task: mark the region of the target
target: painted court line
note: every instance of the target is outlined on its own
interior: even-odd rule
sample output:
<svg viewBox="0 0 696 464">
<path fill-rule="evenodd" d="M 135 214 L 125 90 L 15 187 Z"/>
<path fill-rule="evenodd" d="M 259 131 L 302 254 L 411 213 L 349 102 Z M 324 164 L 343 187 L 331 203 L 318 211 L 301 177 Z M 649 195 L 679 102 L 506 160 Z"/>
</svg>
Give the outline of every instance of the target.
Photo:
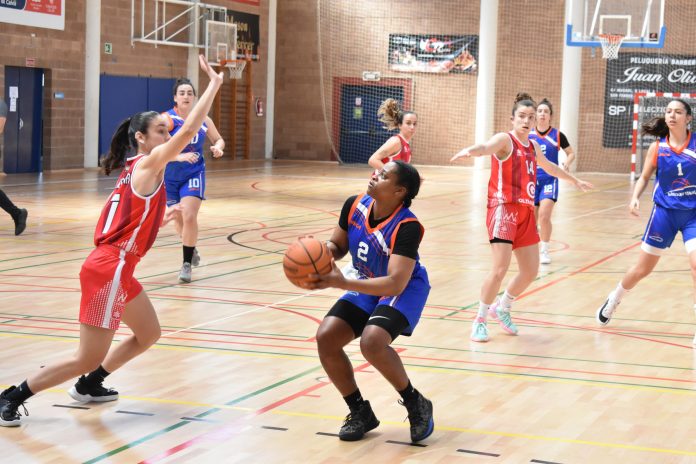
<svg viewBox="0 0 696 464">
<path fill-rule="evenodd" d="M 257 308 L 246 311 L 210 321 L 194 325 L 162 335 L 162 338 L 170 337 L 176 334 L 205 326 L 222 322 L 238 317 L 260 311 L 272 307 L 285 304 L 308 296 L 312 296 L 323 291 L 322 289 L 295 296 L 261 306 Z"/>
<path fill-rule="evenodd" d="M 486 452 L 470 450 L 462 449 L 457 449 L 457 452 L 465 453 L 470 454 L 480 455 L 494 457 L 498 457 L 501 455 L 499 454 Z"/>
<path fill-rule="evenodd" d="M 164 451 L 150 458 L 143 460 L 138 464 L 153 464 L 192 447 L 205 443 L 214 444 L 219 443 L 238 433 L 242 429 L 238 422 L 243 422 L 273 410 L 295 399 L 305 396 L 309 393 L 332 384 L 325 382 L 320 382 L 313 385 L 265 406 L 244 416 L 236 419 L 221 428 L 204 433 L 179 444 Z M 371 365 L 366 362 L 354 368 L 354 372 L 359 372 Z"/>
<path fill-rule="evenodd" d="M 420 443 L 405 442 L 392 440 L 387 440 L 386 443 L 391 444 L 395 444 L 407 446 L 418 447 L 427 447 L 428 445 Z"/>
<path fill-rule="evenodd" d="M 117 410 L 116 413 L 127 414 L 131 415 L 148 416 L 153 416 L 156 414 L 152 413 L 148 413 L 131 411 L 121 410 Z"/>
</svg>

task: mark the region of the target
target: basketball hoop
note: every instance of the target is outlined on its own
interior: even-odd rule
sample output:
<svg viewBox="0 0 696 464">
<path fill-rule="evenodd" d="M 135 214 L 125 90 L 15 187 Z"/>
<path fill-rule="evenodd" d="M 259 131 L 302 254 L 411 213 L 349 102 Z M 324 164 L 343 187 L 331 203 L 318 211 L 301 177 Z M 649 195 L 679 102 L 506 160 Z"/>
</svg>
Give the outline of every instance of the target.
<svg viewBox="0 0 696 464">
<path fill-rule="evenodd" d="M 244 70 L 246 66 L 246 60 L 221 60 L 220 66 L 228 68 L 230 75 L 230 79 L 234 79 L 237 80 L 242 78 Z"/>
<path fill-rule="evenodd" d="M 624 35 L 614 34 L 600 34 L 599 37 L 601 44 L 604 59 L 617 59 L 619 50 L 621 47 Z"/>
</svg>

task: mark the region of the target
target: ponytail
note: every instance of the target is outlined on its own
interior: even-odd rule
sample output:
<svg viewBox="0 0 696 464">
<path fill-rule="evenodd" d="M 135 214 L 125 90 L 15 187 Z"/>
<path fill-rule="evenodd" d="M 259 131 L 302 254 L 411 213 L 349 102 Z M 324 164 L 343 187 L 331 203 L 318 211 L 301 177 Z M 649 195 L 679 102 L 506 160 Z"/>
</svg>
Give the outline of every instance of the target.
<svg viewBox="0 0 696 464">
<path fill-rule="evenodd" d="M 109 152 L 101 159 L 101 165 L 105 174 L 109 176 L 112 170 L 123 167 L 128 153 L 131 149 L 131 147 L 128 135 L 128 131 L 132 118 L 127 118 L 117 128 L 112 138 Z"/>
<path fill-rule="evenodd" d="M 138 132 L 146 134 L 151 121 L 159 116 L 159 112 L 151 111 L 137 113 L 123 121 L 116 130 L 112 138 L 109 151 L 101 160 L 101 164 L 106 175 L 109 175 L 112 171 L 123 167 L 128 156 L 138 145 L 135 135 Z"/>
<path fill-rule="evenodd" d="M 645 134 L 654 136 L 658 138 L 662 138 L 666 137 L 669 133 L 669 128 L 667 124 L 664 115 L 660 117 L 655 117 L 645 123 L 641 127 L 642 133 Z"/>
<path fill-rule="evenodd" d="M 669 129 L 664 116 L 653 118 L 641 126 L 642 133 L 654 136 L 658 138 L 663 138 L 669 135 Z M 668 104 L 674 101 L 678 102 L 683 105 L 685 111 L 688 116 L 692 116 L 692 109 L 688 102 L 681 98 L 673 98 Z"/>
<path fill-rule="evenodd" d="M 381 103 L 377 113 L 378 115 L 378 119 L 383 123 L 385 128 L 389 130 L 396 130 L 403 122 L 404 116 L 416 113 L 412 111 L 403 111 L 398 101 L 392 98 L 389 98 Z"/>
</svg>

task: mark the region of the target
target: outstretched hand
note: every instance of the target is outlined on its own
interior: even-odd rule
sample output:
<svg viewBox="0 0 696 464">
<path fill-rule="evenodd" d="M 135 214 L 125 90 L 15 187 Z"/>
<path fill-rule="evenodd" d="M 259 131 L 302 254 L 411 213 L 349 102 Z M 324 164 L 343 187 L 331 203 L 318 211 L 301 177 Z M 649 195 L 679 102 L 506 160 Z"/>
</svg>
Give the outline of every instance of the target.
<svg viewBox="0 0 696 464">
<path fill-rule="evenodd" d="M 584 192 L 594 189 L 594 185 L 592 183 L 578 179 L 577 180 L 575 184 L 577 188 Z"/>
<path fill-rule="evenodd" d="M 454 162 L 459 159 L 462 158 L 470 158 L 471 156 L 470 152 L 465 148 L 453 156 L 450 160 L 450 162 Z"/>
<path fill-rule="evenodd" d="M 199 53 L 199 61 L 201 69 L 207 74 L 211 82 L 217 84 L 218 86 L 222 84 L 223 80 L 223 72 L 216 72 L 210 65 L 205 58 L 205 56 Z"/>
</svg>

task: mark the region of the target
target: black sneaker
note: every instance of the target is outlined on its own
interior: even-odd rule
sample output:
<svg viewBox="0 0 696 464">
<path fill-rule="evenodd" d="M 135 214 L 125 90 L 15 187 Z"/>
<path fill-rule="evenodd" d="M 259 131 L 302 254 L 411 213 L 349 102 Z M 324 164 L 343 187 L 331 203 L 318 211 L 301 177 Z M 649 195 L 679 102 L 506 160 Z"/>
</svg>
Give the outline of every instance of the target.
<svg viewBox="0 0 696 464">
<path fill-rule="evenodd" d="M 364 401 L 358 409 L 352 410 L 346 417 L 344 422 L 339 431 L 339 439 L 345 441 L 356 441 L 362 439 L 367 432 L 376 428 L 380 423 L 376 417 L 368 401 Z"/>
<path fill-rule="evenodd" d="M 118 400 L 118 392 L 115 390 L 110 388 L 106 388 L 99 384 L 95 386 L 88 385 L 85 381 L 86 379 L 84 375 L 79 378 L 79 380 L 67 393 L 76 401 L 84 403 L 91 402 L 106 402 Z"/>
<path fill-rule="evenodd" d="M 28 210 L 21 208 L 18 215 L 15 219 L 14 217 L 15 226 L 15 230 L 14 235 L 17 236 L 21 234 L 25 230 L 28 213 Z"/>
<path fill-rule="evenodd" d="M 417 398 L 407 403 L 399 399 L 399 403 L 406 407 L 410 424 L 410 432 L 412 442 L 417 442 L 423 440 L 432 434 L 434 429 L 433 410 L 432 402 L 424 397 L 419 392 Z"/>
<path fill-rule="evenodd" d="M 24 410 L 24 415 L 28 417 L 28 412 L 24 404 L 12 401 L 7 398 L 7 394 L 14 390 L 16 386 L 11 386 L 0 394 L 0 426 L 7 427 L 15 427 L 20 425 L 21 419 L 21 415 L 18 410 L 21 405 Z"/>
</svg>

